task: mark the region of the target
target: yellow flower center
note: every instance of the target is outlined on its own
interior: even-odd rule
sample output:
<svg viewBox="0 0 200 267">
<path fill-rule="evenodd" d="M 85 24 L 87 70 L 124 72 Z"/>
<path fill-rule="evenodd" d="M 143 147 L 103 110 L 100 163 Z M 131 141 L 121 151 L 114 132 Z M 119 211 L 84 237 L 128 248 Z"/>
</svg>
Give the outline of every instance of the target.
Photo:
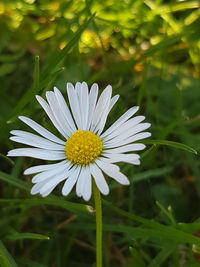
<svg viewBox="0 0 200 267">
<path fill-rule="evenodd" d="M 67 141 L 65 147 L 65 153 L 68 160 L 75 164 L 80 165 L 86 165 L 92 162 L 101 154 L 103 147 L 101 138 L 90 131 L 77 130 L 77 131 L 70 136 Z"/>
</svg>

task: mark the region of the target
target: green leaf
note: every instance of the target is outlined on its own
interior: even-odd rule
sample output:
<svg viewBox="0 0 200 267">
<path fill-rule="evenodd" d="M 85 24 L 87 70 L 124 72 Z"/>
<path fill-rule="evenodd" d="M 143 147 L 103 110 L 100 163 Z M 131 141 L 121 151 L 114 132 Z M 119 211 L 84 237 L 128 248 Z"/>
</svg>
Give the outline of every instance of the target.
<svg viewBox="0 0 200 267">
<path fill-rule="evenodd" d="M 177 244 L 180 243 L 188 243 L 200 245 L 200 240 L 199 238 L 192 235 L 179 230 L 177 230 L 171 227 L 163 225 L 163 229 L 162 230 L 143 228 L 145 227 L 133 227 L 121 225 L 104 225 L 106 231 L 117 232 L 122 233 L 131 234 L 136 238 L 148 238 L 146 237 L 153 238 L 157 238 L 161 240 L 170 240 Z"/>
<path fill-rule="evenodd" d="M 131 220 L 138 222 L 152 229 L 148 229 L 151 230 L 152 230 L 152 232 L 150 231 L 149 233 L 152 237 L 160 234 L 160 237 L 165 238 L 169 237 L 169 239 L 176 239 L 177 237 L 177 243 L 179 240 L 180 244 L 182 239 L 183 244 L 184 243 L 183 239 L 185 239 L 185 242 L 192 243 L 194 242 L 195 243 L 199 245 L 200 245 L 200 239 L 192 235 L 177 229 L 175 227 L 163 225 L 159 223 L 152 220 L 146 219 L 135 215 L 120 209 L 114 206 L 110 203 L 104 200 L 103 199 L 103 204 L 107 206 L 109 208 L 117 213 L 130 219 Z M 142 236 L 142 231 L 141 234 Z"/>
<path fill-rule="evenodd" d="M 7 250 L 2 242 L 0 240 L 0 266 L 5 267 L 17 267 L 17 264 L 16 263 L 10 254 Z"/>
<path fill-rule="evenodd" d="M 39 56 L 36 56 L 35 58 L 35 62 L 34 75 L 33 90 L 34 92 L 38 92 L 39 91 L 40 79 L 40 60 Z"/>
<path fill-rule="evenodd" d="M 152 178 L 157 178 L 155 177 L 159 178 L 159 177 L 168 173 L 172 170 L 172 168 L 168 166 L 168 167 L 161 168 L 149 170 L 144 172 L 138 173 L 135 174 L 132 181 L 133 181 L 133 183 L 139 182 L 145 180 Z"/>
<path fill-rule="evenodd" d="M 198 154 L 196 150 L 192 148 L 191 147 L 184 144 L 172 141 L 164 140 L 144 140 L 143 142 L 144 144 L 159 145 L 163 145 L 172 147 L 187 151 L 195 154 Z"/>
<path fill-rule="evenodd" d="M 172 227 L 162 225 L 162 229 L 151 229 L 139 226 L 137 227 L 133 227 L 124 225 L 104 224 L 103 229 L 105 231 L 111 232 L 122 233 L 126 234 L 131 238 L 140 238 L 144 239 L 149 238 L 155 238 L 162 242 L 167 240 L 168 241 L 173 241 L 174 244 L 180 244 L 187 243 L 194 244 L 200 246 L 200 240 L 199 238 L 192 235 L 176 229 Z M 75 223 L 68 226 L 69 228 L 74 229 L 91 230 L 95 229 L 95 225 L 93 224 L 83 224 L 85 223 L 77 224 L 79 223 Z"/>
<path fill-rule="evenodd" d="M 146 219 L 133 214 L 116 207 L 117 206 L 111 205 L 113 204 L 107 201 L 103 200 L 102 199 L 103 204 L 108 208 L 121 215 L 128 218 L 133 221 L 138 222 L 149 227 L 158 228 L 161 226 L 162 228 L 162 225 L 152 220 Z"/>
<path fill-rule="evenodd" d="M 131 253 L 132 257 L 133 255 L 134 265 L 136 267 L 144 267 L 146 266 L 141 254 L 140 254 L 138 250 L 137 251 L 134 247 L 130 247 L 129 249 Z"/>
<path fill-rule="evenodd" d="M 14 161 L 10 159 L 10 158 L 5 155 L 1 153 L 0 154 L 0 158 L 1 158 L 7 161 L 10 165 L 14 165 Z"/>
<path fill-rule="evenodd" d="M 47 240 L 51 239 L 47 236 L 39 234 L 31 233 L 20 233 L 16 232 L 11 234 L 10 233 L 7 237 L 6 235 L 6 239 L 11 240 L 17 240 L 30 239 L 43 240 Z"/>
<path fill-rule="evenodd" d="M 22 264 L 19 266 L 32 267 L 47 267 L 47 266 L 46 264 L 42 264 L 38 262 L 23 258 L 21 258 L 18 260 L 19 264 Z"/>
<path fill-rule="evenodd" d="M 156 201 L 156 205 L 159 207 L 163 214 L 165 214 L 173 225 L 176 225 L 176 222 L 173 216 L 172 211 L 172 209 L 170 205 L 167 210 L 159 201 Z"/>
<path fill-rule="evenodd" d="M 169 247 L 166 247 L 166 246 L 157 254 L 155 258 L 153 258 L 151 262 L 148 266 L 149 267 L 161 266 L 161 265 L 170 255 L 177 247 L 175 244 L 175 246 L 171 244 Z"/>
<path fill-rule="evenodd" d="M 17 203 L 24 204 L 32 206 L 39 205 L 50 205 L 60 207 L 73 212 L 75 211 L 79 212 L 90 213 L 92 209 L 89 205 L 80 204 L 78 203 L 73 203 L 68 201 L 64 201 L 62 197 L 57 197 L 52 195 L 45 198 L 37 199 L 0 199 L 0 203 Z M 20 189 L 22 189 L 28 192 L 30 192 L 30 190 L 31 186 L 20 180 L 8 174 L 3 173 L 5 172 L 0 172 L 0 180 L 8 183 Z"/>
<path fill-rule="evenodd" d="M 50 196 L 51 197 L 36 199 L 0 199 L 0 203 L 10 203 L 14 204 L 14 203 L 18 204 L 34 206 L 39 205 L 49 205 L 53 206 L 60 207 L 73 212 L 76 211 L 87 213 L 91 212 L 92 208 L 88 205 L 81 204 L 77 203 L 73 203 L 68 201 L 61 200 L 60 201 L 58 197 Z"/>
<path fill-rule="evenodd" d="M 149 149 L 145 150 L 141 155 L 141 158 L 143 158 L 150 154 L 152 152 L 156 150 L 157 146 L 156 145 L 152 145 Z"/>
</svg>

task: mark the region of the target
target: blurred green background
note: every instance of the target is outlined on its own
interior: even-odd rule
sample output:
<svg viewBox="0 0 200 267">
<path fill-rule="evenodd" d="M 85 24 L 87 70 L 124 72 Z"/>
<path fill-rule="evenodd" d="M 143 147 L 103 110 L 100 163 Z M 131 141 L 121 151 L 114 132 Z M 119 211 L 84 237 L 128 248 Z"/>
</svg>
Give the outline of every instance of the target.
<svg viewBox="0 0 200 267">
<path fill-rule="evenodd" d="M 1 145 L 0 200 L 1 216 L 0 225 L 0 266 L 53 267 L 79 267 L 95 266 L 95 246 L 94 213 L 91 208 L 93 201 L 86 203 L 76 197 L 73 192 L 67 199 L 60 196 L 60 188 L 56 189 L 52 195 L 44 199 L 30 194 L 31 178 L 23 175 L 23 169 L 42 162 L 28 158 L 9 159 L 5 156 L 8 150 L 19 146 L 9 141 L 9 131 L 13 129 L 30 130 L 17 119 L 18 114 L 29 116 L 49 129 L 55 131 L 35 99 L 34 94 L 45 95 L 45 91 L 57 86 L 66 96 L 65 87 L 67 82 L 85 81 L 90 85 L 94 82 L 99 83 L 101 90 L 108 84 L 112 84 L 114 94 L 120 94 L 120 99 L 110 114 L 108 125 L 114 121 L 124 112 L 133 105 L 141 105 L 139 113 L 144 114 L 151 124 L 152 140 L 161 140 L 165 145 L 156 144 L 156 141 L 149 142 L 147 149 L 142 155 L 142 164 L 138 168 L 124 163 L 119 166 L 130 179 L 132 185 L 128 187 L 121 186 L 110 179 L 109 183 L 111 190 L 110 196 L 104 197 L 104 266 L 134 266 L 138 267 L 149 266 L 200 266 L 200 233 L 200 163 L 199 156 L 189 152 L 189 148 L 171 144 L 167 145 L 166 140 L 182 143 L 200 152 L 200 1 L 128 0 L 109 0 L 105 1 L 95 0 L 77 1 L 61 0 L 1 0 L 0 5 L 0 121 Z"/>
</svg>

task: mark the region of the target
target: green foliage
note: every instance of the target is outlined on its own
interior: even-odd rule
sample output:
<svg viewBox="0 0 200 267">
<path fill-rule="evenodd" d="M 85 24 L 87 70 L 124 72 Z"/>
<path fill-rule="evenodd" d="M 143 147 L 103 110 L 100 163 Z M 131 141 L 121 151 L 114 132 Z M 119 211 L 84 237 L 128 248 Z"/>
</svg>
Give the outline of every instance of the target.
<svg viewBox="0 0 200 267">
<path fill-rule="evenodd" d="M 199 266 L 200 237 L 200 177 L 199 173 L 200 129 L 199 109 L 200 97 L 200 20 L 199 1 L 192 1 L 136 0 L 119 1 L 81 0 L 74 1 L 64 0 L 16 0 L 2 0 L 0 4 L 0 115 L 1 143 L 0 164 L 0 203 L 1 209 L 0 232 L 0 267 L 23 266 L 27 267 L 68 266 L 76 267 L 93 266 L 95 259 L 95 243 L 93 201 L 86 203 L 76 197 L 73 192 L 67 199 L 60 195 L 60 186 L 56 189 L 52 195 L 45 198 L 30 195 L 31 177 L 23 175 L 23 170 L 39 162 L 28 158 L 10 160 L 6 155 L 7 151 L 17 146 L 9 141 L 9 131 L 13 129 L 28 129 L 17 119 L 17 115 L 27 115 L 54 132 L 55 130 L 35 100 L 35 94 L 43 95 L 55 85 L 65 94 L 65 82 L 87 81 L 90 85 L 94 82 L 98 82 L 101 88 L 110 83 L 113 87 L 114 94 L 120 94 L 120 98 L 110 115 L 108 125 L 117 119 L 125 110 L 134 105 L 141 105 L 141 114 L 145 114 L 147 121 L 151 123 L 152 140 L 144 140 L 148 148 L 142 154 L 142 164 L 138 168 L 124 163 L 119 166 L 129 178 L 132 184 L 128 187 L 122 186 L 109 179 L 110 193 L 103 201 L 104 211 L 104 266 L 136 266 L 140 267 L 169 266 Z"/>
</svg>

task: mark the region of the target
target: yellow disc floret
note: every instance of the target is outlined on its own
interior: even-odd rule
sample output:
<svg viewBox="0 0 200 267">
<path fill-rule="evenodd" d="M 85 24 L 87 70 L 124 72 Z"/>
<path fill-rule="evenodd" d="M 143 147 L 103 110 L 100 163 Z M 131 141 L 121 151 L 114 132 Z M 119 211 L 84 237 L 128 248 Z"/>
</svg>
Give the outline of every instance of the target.
<svg viewBox="0 0 200 267">
<path fill-rule="evenodd" d="M 90 131 L 77 130 L 77 131 L 70 136 L 67 140 L 65 147 L 65 153 L 68 160 L 75 164 L 80 165 L 86 165 L 93 162 L 101 153 L 103 148 L 101 138 Z"/>
</svg>

